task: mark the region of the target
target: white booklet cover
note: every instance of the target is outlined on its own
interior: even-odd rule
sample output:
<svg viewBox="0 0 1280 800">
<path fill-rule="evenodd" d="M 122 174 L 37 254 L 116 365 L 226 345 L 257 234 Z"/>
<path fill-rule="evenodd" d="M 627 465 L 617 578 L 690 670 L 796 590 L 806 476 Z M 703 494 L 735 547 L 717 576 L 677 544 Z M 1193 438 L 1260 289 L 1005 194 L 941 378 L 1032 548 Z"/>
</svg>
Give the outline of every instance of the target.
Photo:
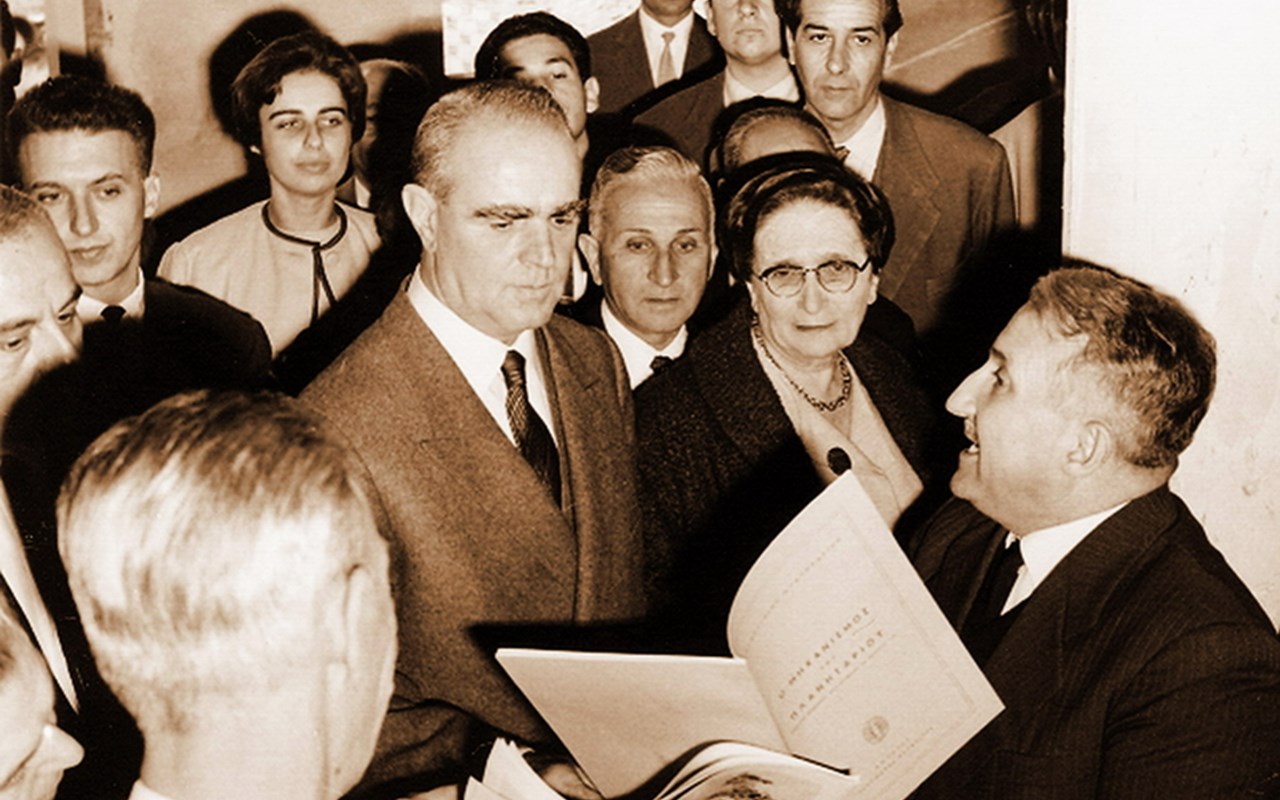
<svg viewBox="0 0 1280 800">
<path fill-rule="evenodd" d="M 901 800 L 1001 711 L 1002 704 L 925 587 L 855 477 L 847 472 L 825 489 L 765 550 L 741 585 L 730 612 L 727 637 L 733 658 L 617 654 L 503 648 L 496 657 L 607 797 L 631 793 L 673 762 L 710 743 L 729 740 L 792 754 L 824 764 L 851 777 L 848 797 Z"/>
</svg>

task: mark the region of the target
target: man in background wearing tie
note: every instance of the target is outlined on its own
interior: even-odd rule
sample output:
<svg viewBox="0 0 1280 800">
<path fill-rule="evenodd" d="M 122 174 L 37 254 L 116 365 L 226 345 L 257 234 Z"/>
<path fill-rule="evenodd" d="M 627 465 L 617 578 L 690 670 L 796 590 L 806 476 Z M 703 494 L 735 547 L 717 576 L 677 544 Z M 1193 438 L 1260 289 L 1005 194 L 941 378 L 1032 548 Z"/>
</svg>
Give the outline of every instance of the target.
<svg viewBox="0 0 1280 800">
<path fill-rule="evenodd" d="M 950 487 L 957 498 L 941 509 L 912 543 L 913 559 L 922 577 L 1003 700 L 1006 710 L 925 782 L 916 797 L 1144 797 L 1177 798 L 1273 797 L 1280 788 L 1280 641 L 1265 614 L 1167 483 L 1208 407 L 1215 380 L 1214 340 L 1177 301 L 1129 278 L 1093 266 L 1058 270 L 1041 279 L 993 345 L 988 360 L 959 386 L 946 403 L 972 443 L 962 454 Z"/>
<path fill-rule="evenodd" d="M 702 299 L 716 256 L 713 196 L 697 165 L 673 149 L 662 147 L 638 147 L 619 150 L 608 157 L 596 175 L 590 198 L 590 234 L 581 234 L 580 245 L 587 258 L 594 282 L 600 287 L 603 296 L 593 293 L 584 298 L 578 318 L 606 330 L 622 354 L 632 388 L 643 382 L 658 368 L 683 354 L 688 337 L 687 323 Z"/>
<path fill-rule="evenodd" d="M 385 313 L 305 391 L 302 397 L 335 423 L 367 464 L 384 503 L 396 564 L 400 649 L 396 691 L 367 783 L 450 771 L 470 752 L 470 721 L 476 719 L 535 743 L 553 739 L 535 711 L 506 678 L 492 657 L 492 646 L 505 640 L 493 626 L 560 626 L 635 618 L 642 610 L 641 560 L 634 478 L 631 398 L 624 365 L 605 334 L 552 314 L 570 265 L 578 229 L 580 162 L 563 112 L 546 90 L 512 82 L 479 82 L 445 96 L 428 111 L 419 128 L 412 161 L 416 181 L 403 188 L 404 207 L 424 246 L 419 267 Z"/>
<path fill-rule="evenodd" d="M 4 430 L 4 446 L 0 461 L 6 487 L 0 490 L 0 598 L 7 599 L 45 660 L 55 684 L 58 722 L 87 746 L 87 762 L 71 772 L 63 785 L 64 796 L 73 797 L 93 786 L 94 797 L 124 797 L 140 753 L 130 748 L 140 743 L 130 721 L 100 682 L 71 600 L 51 533 L 20 530 L 9 500 L 26 501 L 25 496 L 11 497 L 12 476 L 27 469 L 22 446 L 11 441 L 14 407 L 41 377 L 78 357 L 83 329 L 75 310 L 81 291 L 73 279 L 70 261 L 47 214 L 25 194 L 0 185 L 0 337 L 0 425 Z"/>
<path fill-rule="evenodd" d="M 614 24 L 588 37 L 594 73 L 599 82 L 601 113 L 630 116 L 644 107 L 647 98 L 657 89 L 700 70 L 718 57 L 718 47 L 701 17 L 694 13 L 692 0 L 642 0 L 637 10 Z"/>
</svg>

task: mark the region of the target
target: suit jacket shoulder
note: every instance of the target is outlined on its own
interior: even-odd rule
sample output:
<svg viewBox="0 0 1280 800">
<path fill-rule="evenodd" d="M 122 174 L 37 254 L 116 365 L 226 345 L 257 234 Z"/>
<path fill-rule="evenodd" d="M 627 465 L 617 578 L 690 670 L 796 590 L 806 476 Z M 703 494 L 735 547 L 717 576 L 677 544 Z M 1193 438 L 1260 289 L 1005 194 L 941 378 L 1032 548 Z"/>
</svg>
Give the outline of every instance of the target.
<svg viewBox="0 0 1280 800">
<path fill-rule="evenodd" d="M 631 117 L 650 100 L 646 96 L 655 90 L 637 10 L 610 26 L 587 37 L 592 59 L 592 73 L 600 85 L 600 112 Z M 695 12 L 681 80 L 697 80 L 719 54 L 718 44 L 708 31 L 704 20 Z"/>
<path fill-rule="evenodd" d="M 724 108 L 724 73 L 721 71 L 673 94 L 636 116 L 635 125 L 640 128 L 653 130 L 666 137 L 680 152 L 700 166 L 705 164 L 707 150 L 710 144 L 716 120 Z"/>
<path fill-rule="evenodd" d="M 196 384 L 232 388 L 261 388 L 268 383 L 271 358 L 270 345 L 262 325 L 251 316 L 196 288 L 171 284 L 161 279 L 147 279 L 144 290 L 144 327 L 146 334 L 168 358 L 188 360 L 187 368 L 195 372 Z"/>
<path fill-rule="evenodd" d="M 1006 154 L 1000 144 L 961 123 L 884 97 L 886 132 L 874 180 L 884 190 L 893 210 L 897 238 L 881 278 L 880 291 L 909 313 L 921 335 L 931 333 L 957 311 L 947 306 L 958 277 L 987 257 L 988 246 L 995 235 L 1012 227 L 1014 220 L 1012 185 Z"/>
<path fill-rule="evenodd" d="M 954 756 L 921 789 L 918 797 L 1217 797 L 1266 796 L 1280 787 L 1280 647 L 1270 622 L 1179 499 L 1164 487 L 1134 500 L 1104 522 L 1064 558 L 1026 602 L 984 668 L 1007 710 Z M 943 610 L 958 629 L 963 626 L 1001 529 L 966 503 L 957 500 L 942 509 L 913 546 L 913 560 Z"/>
</svg>

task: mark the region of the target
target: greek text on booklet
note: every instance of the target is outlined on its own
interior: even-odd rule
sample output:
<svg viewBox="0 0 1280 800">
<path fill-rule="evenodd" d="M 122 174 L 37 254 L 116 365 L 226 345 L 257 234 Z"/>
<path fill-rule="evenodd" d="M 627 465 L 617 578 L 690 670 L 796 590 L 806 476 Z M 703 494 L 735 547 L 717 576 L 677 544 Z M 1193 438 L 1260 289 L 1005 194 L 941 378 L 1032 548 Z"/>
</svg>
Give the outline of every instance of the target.
<svg viewBox="0 0 1280 800">
<path fill-rule="evenodd" d="M 797 516 L 759 558 L 738 590 L 727 622 L 731 658 L 499 649 L 497 659 L 607 798 L 631 793 L 676 761 L 716 741 L 740 742 L 798 756 L 845 773 L 845 797 L 901 800 L 998 714 L 1003 706 L 901 550 L 854 475 L 846 472 Z M 770 793 L 774 800 L 789 800 L 784 793 Z"/>
</svg>

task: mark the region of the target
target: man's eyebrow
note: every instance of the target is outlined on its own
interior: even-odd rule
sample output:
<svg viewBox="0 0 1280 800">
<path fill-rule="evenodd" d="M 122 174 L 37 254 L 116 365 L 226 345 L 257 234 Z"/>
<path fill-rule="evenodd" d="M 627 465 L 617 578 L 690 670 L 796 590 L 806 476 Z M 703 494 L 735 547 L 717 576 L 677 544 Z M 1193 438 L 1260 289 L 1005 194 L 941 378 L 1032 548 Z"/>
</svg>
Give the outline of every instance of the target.
<svg viewBox="0 0 1280 800">
<path fill-rule="evenodd" d="M 37 324 L 37 320 L 32 318 L 22 318 L 10 320 L 0 321 L 0 336 L 6 336 L 33 327 Z"/>
<path fill-rule="evenodd" d="M 580 214 L 587 208 L 587 201 L 582 199 L 578 199 L 565 204 L 553 210 L 551 215 L 556 216 L 570 214 Z"/>
<path fill-rule="evenodd" d="M 77 284 L 76 284 L 70 296 L 60 309 L 64 311 L 76 305 L 84 290 Z"/>
<path fill-rule="evenodd" d="M 283 116 L 300 116 L 305 115 L 305 110 L 296 108 L 285 108 L 269 113 L 268 120 Z M 316 114 L 319 115 L 336 112 L 348 115 L 348 111 L 345 107 L 339 106 L 331 106 L 320 109 Z"/>
<path fill-rule="evenodd" d="M 477 218 L 484 219 L 516 220 L 529 218 L 534 215 L 533 210 L 525 206 L 509 205 L 496 205 L 477 209 L 472 215 Z"/>
</svg>

